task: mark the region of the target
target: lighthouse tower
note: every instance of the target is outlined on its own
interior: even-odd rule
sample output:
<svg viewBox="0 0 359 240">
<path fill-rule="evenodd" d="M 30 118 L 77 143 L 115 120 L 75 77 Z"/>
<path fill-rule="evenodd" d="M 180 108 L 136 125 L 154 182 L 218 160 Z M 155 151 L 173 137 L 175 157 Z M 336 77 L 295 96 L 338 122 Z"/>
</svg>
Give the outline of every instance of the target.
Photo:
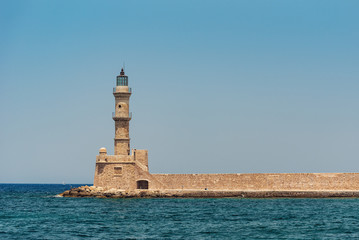
<svg viewBox="0 0 359 240">
<path fill-rule="evenodd" d="M 94 186 L 108 188 L 112 188 L 129 190 L 140 189 L 148 189 L 151 187 L 155 187 L 160 183 L 150 175 L 148 168 L 148 150 L 134 149 L 130 150 L 129 123 L 131 119 L 132 115 L 129 111 L 129 103 L 131 95 L 131 88 L 128 87 L 128 76 L 126 76 L 124 71 L 122 68 L 120 74 L 116 78 L 116 87 L 113 88 L 113 94 L 115 98 L 115 110 L 112 115 L 115 125 L 114 151 L 114 155 L 108 155 L 106 148 L 103 147 L 99 149 L 99 153 L 96 157 L 96 164 L 94 182 Z"/>
<path fill-rule="evenodd" d="M 115 122 L 115 127 L 114 150 L 114 155 L 130 155 L 130 147 L 129 126 L 129 122 L 131 119 L 132 115 L 129 111 L 129 102 L 131 94 L 131 88 L 128 87 L 128 76 L 126 76 L 124 71 L 122 67 L 120 74 L 116 79 L 116 86 L 113 90 L 113 94 L 115 98 L 115 112 L 113 112 L 113 119 Z"/>
</svg>

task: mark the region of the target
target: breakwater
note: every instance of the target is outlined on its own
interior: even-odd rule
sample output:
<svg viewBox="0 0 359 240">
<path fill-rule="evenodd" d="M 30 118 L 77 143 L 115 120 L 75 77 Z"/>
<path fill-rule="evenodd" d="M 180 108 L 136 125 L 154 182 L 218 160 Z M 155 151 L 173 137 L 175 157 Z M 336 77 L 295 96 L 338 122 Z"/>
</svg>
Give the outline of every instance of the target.
<svg viewBox="0 0 359 240">
<path fill-rule="evenodd" d="M 154 190 L 135 190 L 129 191 L 111 188 L 112 189 L 105 189 L 100 187 L 90 186 L 81 186 L 83 187 L 74 188 L 66 191 L 58 195 L 65 197 L 85 197 L 108 198 L 359 198 L 359 191 L 339 191 L 337 190 L 333 191 L 327 190 L 315 191 L 311 190 L 305 191 L 306 190 L 277 191 L 270 190 L 250 191 L 228 190 Z"/>
</svg>

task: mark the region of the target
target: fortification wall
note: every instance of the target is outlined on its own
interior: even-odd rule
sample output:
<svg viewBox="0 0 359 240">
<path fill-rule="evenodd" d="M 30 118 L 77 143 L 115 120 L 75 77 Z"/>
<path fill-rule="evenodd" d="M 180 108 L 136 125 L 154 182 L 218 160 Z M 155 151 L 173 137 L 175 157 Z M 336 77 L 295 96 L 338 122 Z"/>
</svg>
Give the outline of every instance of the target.
<svg viewBox="0 0 359 240">
<path fill-rule="evenodd" d="M 255 174 L 150 174 L 148 170 L 148 154 L 147 150 L 133 150 L 131 155 L 107 155 L 106 149 L 101 148 L 98 156 L 96 156 L 96 165 L 94 182 L 94 186 L 108 188 L 114 188 L 126 190 L 134 190 L 138 188 L 138 181 L 147 181 L 150 190 L 202 190 L 206 189 L 215 191 L 219 190 L 252 191 L 334 191 L 359 191 L 359 173 L 275 173 L 269 174 L 265 173 Z"/>
<path fill-rule="evenodd" d="M 94 181 L 94 186 L 100 187 L 111 188 L 116 188 L 128 190 L 131 189 L 136 189 L 136 175 L 137 169 L 134 163 L 126 163 L 97 163 L 96 165 Z"/>
<path fill-rule="evenodd" d="M 134 189 L 136 188 L 136 176 L 137 170 L 135 164 L 133 160 L 133 155 L 107 155 L 105 151 L 96 156 L 96 164 L 94 180 L 94 186 L 109 188 Z"/>
<path fill-rule="evenodd" d="M 209 190 L 276 190 L 280 191 L 307 190 L 359 190 L 359 173 L 290 173 L 268 174 L 262 173 L 264 174 L 150 174 L 156 179 L 163 184 L 164 188 L 160 189 L 185 189 L 202 190 L 207 188 Z M 148 187 L 151 189 L 155 189 L 159 185 L 151 186 L 151 182 Z"/>
<path fill-rule="evenodd" d="M 109 188 L 114 188 L 126 190 L 132 190 L 137 188 L 137 180 L 145 180 L 152 183 L 152 186 L 160 189 L 165 187 L 150 175 L 148 171 L 148 150 L 133 150 L 132 155 L 107 155 L 106 150 L 107 149 L 103 149 L 97 157 L 96 155 L 96 164 L 94 182 L 94 186 L 98 187 Z"/>
</svg>

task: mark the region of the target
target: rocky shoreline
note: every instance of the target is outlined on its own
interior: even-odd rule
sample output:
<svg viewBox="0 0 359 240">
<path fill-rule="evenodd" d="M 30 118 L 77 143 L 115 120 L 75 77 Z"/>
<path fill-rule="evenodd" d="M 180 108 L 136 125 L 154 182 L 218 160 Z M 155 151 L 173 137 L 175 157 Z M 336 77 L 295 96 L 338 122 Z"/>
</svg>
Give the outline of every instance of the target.
<svg viewBox="0 0 359 240">
<path fill-rule="evenodd" d="M 106 198 L 355 198 L 359 197 L 359 191 L 329 191 L 325 190 L 321 191 L 275 191 L 271 190 L 263 191 L 251 191 L 215 190 L 142 190 L 128 191 L 117 189 L 105 189 L 100 187 L 90 186 L 81 186 L 83 187 L 73 188 L 57 195 L 63 197 L 83 197 Z"/>
</svg>

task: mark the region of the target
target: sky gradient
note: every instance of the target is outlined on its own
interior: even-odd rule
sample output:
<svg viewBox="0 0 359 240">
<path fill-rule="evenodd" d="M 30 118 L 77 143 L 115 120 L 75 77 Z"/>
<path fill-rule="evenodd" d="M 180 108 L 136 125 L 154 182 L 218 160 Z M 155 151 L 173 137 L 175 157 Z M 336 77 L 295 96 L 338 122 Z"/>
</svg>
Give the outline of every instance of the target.
<svg viewBox="0 0 359 240">
<path fill-rule="evenodd" d="M 274 1 L 81 1 L 40 1 L 2 0 L 0 4 L 0 127 L 0 182 L 59 183 L 92 183 L 96 156 L 100 147 L 105 147 L 113 154 L 114 123 L 111 117 L 114 106 L 112 88 L 124 62 L 130 85 L 133 90 L 130 107 L 133 115 L 130 125 L 131 147 L 149 150 L 149 167 L 151 173 L 243 173 L 278 172 L 359 172 L 359 67 L 359 1 Z"/>
</svg>

